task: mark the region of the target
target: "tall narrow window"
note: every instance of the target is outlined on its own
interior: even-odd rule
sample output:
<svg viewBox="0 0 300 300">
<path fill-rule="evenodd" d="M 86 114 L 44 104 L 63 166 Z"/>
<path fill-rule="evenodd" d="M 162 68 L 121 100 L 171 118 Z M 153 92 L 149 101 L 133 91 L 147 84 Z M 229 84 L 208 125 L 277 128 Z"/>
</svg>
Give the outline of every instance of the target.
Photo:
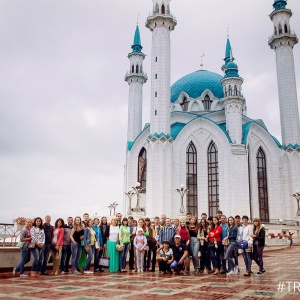
<svg viewBox="0 0 300 300">
<path fill-rule="evenodd" d="M 133 74 L 134 72 L 134 65 L 132 65 L 132 69 L 131 70 Z"/>
<path fill-rule="evenodd" d="M 288 29 L 286 23 L 284 26 L 285 33 L 288 33 Z"/>
<path fill-rule="evenodd" d="M 208 199 L 209 215 L 211 216 L 215 216 L 217 211 L 219 210 L 219 184 L 218 163 L 218 151 L 216 146 L 213 140 L 208 148 L 207 156 L 208 154 Z"/>
<path fill-rule="evenodd" d="M 139 67 L 140 66 L 136 65 L 136 73 L 139 73 Z"/>
<path fill-rule="evenodd" d="M 209 110 L 211 109 L 211 105 L 212 101 L 208 95 L 207 94 L 204 98 L 204 100 L 202 102 L 205 110 Z"/>
<path fill-rule="evenodd" d="M 264 222 L 269 222 L 269 215 L 268 196 L 267 177 L 267 173 L 266 160 L 264 152 L 261 147 L 258 150 L 256 158 L 257 160 L 257 171 L 258 189 L 259 209 L 259 213 L 261 221 Z"/>
<path fill-rule="evenodd" d="M 186 182 L 188 191 L 187 196 L 187 201 L 186 205 L 187 211 L 192 213 L 192 215 L 197 216 L 198 212 L 197 181 L 197 152 L 195 147 L 193 143 L 191 142 L 190 142 L 187 148 L 186 157 Z"/>
<path fill-rule="evenodd" d="M 182 101 L 181 106 L 183 111 L 188 111 L 188 106 L 189 102 L 188 102 L 186 97 L 184 97 L 183 102 Z"/>
<path fill-rule="evenodd" d="M 147 162 L 146 149 L 143 147 L 140 152 L 139 154 L 138 161 L 138 177 L 137 181 L 141 184 L 141 187 L 146 189 L 146 170 Z M 142 191 L 145 192 L 145 191 L 146 190 Z"/>
<path fill-rule="evenodd" d="M 231 85 L 229 85 L 229 89 L 228 90 L 229 96 L 232 96 L 232 89 Z"/>
<path fill-rule="evenodd" d="M 155 79 L 157 79 L 157 74 L 155 74 Z"/>
<path fill-rule="evenodd" d="M 161 9 L 161 13 L 164 14 L 165 14 L 165 6 L 166 5 L 162 4 Z"/>
<path fill-rule="evenodd" d="M 238 96 L 238 92 L 236 84 L 234 87 L 234 96 Z"/>
<path fill-rule="evenodd" d="M 157 92 L 155 92 L 155 97 L 157 97 Z"/>
<path fill-rule="evenodd" d="M 278 27 L 279 34 L 282 34 L 282 27 L 280 23 Z"/>
</svg>

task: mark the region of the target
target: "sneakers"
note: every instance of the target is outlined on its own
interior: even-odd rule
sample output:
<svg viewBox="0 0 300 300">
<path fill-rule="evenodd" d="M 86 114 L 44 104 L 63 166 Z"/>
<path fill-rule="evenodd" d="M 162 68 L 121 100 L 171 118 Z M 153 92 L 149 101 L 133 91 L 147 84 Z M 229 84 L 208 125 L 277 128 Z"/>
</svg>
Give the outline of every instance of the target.
<svg viewBox="0 0 300 300">
<path fill-rule="evenodd" d="M 258 274 L 256 275 L 260 275 L 264 273 L 260 271 L 256 273 Z"/>
<path fill-rule="evenodd" d="M 264 269 L 263 268 L 262 273 L 265 273 L 267 271 Z"/>
<path fill-rule="evenodd" d="M 16 274 L 16 267 L 14 267 L 12 273 L 14 277 Z"/>
<path fill-rule="evenodd" d="M 85 269 L 84 274 L 93 274 L 93 272 L 88 270 L 86 270 Z"/>
<path fill-rule="evenodd" d="M 232 270 L 227 273 L 226 274 L 227 276 L 234 275 L 235 275 L 234 271 Z"/>
<path fill-rule="evenodd" d="M 24 273 L 20 274 L 20 277 L 28 277 L 28 275 Z"/>
<path fill-rule="evenodd" d="M 72 272 L 74 273 L 72 274 L 76 275 L 80 275 L 82 273 L 76 270 Z"/>
<path fill-rule="evenodd" d="M 238 266 L 235 266 L 233 271 L 235 276 L 236 275 L 239 273 L 239 269 Z"/>
</svg>

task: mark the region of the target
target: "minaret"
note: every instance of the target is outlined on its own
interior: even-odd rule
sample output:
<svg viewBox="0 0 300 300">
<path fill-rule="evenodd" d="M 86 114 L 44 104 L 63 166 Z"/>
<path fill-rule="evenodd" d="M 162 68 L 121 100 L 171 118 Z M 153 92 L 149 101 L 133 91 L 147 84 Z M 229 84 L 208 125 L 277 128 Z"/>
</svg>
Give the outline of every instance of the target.
<svg viewBox="0 0 300 300">
<path fill-rule="evenodd" d="M 221 81 L 224 91 L 224 98 L 222 98 L 222 102 L 225 108 L 226 122 L 226 129 L 231 139 L 233 144 L 238 144 L 238 145 L 242 143 L 242 121 L 243 107 L 245 100 L 242 96 L 241 92 L 243 80 L 238 73 L 238 66 L 233 62 L 232 51 L 230 46 L 230 57 L 225 57 L 225 66 L 224 64 L 225 71 L 225 75 Z M 229 39 L 227 41 L 226 52 L 230 44 Z"/>
<path fill-rule="evenodd" d="M 147 75 L 143 71 L 143 61 L 146 55 L 142 53 L 141 41 L 139 28 L 137 23 L 135 32 L 133 45 L 131 47 L 133 51 L 127 55 L 130 61 L 130 71 L 125 75 L 125 80 L 129 85 L 129 92 L 128 115 L 128 123 L 127 142 L 133 142 L 138 135 L 142 130 L 142 111 L 143 89 L 143 84 L 148 80 Z"/>
<path fill-rule="evenodd" d="M 170 13 L 170 0 L 153 0 L 153 10 L 151 15 L 147 18 L 146 25 L 152 32 L 152 56 L 151 61 L 152 65 L 151 76 L 151 96 L 150 133 L 147 140 L 148 142 L 147 155 L 148 159 L 147 163 L 146 210 L 147 215 L 162 214 L 164 213 L 169 216 L 173 217 L 173 199 L 174 189 L 172 185 L 173 171 L 172 157 L 173 153 L 173 140 L 170 134 L 170 33 L 175 27 L 177 23 L 175 19 Z"/>
<path fill-rule="evenodd" d="M 177 23 L 174 17 L 170 13 L 170 0 L 153 0 L 153 13 L 147 18 L 146 27 L 152 31 L 152 56 L 151 60 L 152 64 L 151 85 L 151 104 L 150 127 L 150 134 L 163 134 L 168 135 L 170 132 L 170 33 L 175 27 Z"/>
<path fill-rule="evenodd" d="M 227 37 L 227 39 L 225 53 L 224 64 L 221 69 L 225 74 L 226 65 L 232 60 L 234 60 L 234 58 L 232 56 L 232 49 L 231 45 L 228 34 Z"/>
<path fill-rule="evenodd" d="M 268 43 L 273 50 L 274 48 L 276 55 L 276 61 L 277 75 L 279 99 L 281 124 L 282 144 L 286 146 L 290 145 L 300 144 L 300 135 L 299 118 L 297 94 L 294 63 L 293 52 L 293 46 L 298 43 L 298 39 L 295 33 L 290 30 L 290 18 L 292 15 L 291 9 L 286 9 L 287 1 L 283 0 L 275 0 L 273 5 L 274 11 L 269 15 L 274 25 L 274 32 Z"/>
</svg>

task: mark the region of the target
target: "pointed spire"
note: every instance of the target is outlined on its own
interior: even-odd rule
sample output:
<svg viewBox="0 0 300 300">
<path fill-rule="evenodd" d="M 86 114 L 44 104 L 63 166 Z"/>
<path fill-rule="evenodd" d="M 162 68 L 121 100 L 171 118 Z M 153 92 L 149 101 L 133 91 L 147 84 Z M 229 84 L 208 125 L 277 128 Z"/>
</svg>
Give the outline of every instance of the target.
<svg viewBox="0 0 300 300">
<path fill-rule="evenodd" d="M 232 48 L 230 43 L 229 36 L 227 36 L 227 40 L 225 54 L 224 62 L 225 60 L 225 65 L 227 65 L 227 63 L 235 59 L 233 58 L 232 53 Z"/>
<path fill-rule="evenodd" d="M 274 2 L 273 6 L 275 10 L 277 10 L 286 9 L 287 1 L 285 0 L 274 0 Z"/>
<path fill-rule="evenodd" d="M 134 37 L 133 45 L 131 46 L 132 50 L 132 52 L 142 53 L 141 52 L 142 48 L 140 34 L 139 28 L 138 24 L 137 24 Z"/>
</svg>

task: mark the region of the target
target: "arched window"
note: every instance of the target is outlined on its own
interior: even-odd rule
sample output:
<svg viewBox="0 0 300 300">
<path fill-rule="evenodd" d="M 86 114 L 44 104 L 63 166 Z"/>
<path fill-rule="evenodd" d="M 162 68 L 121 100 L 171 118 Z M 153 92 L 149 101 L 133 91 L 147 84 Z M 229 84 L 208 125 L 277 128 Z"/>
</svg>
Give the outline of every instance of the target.
<svg viewBox="0 0 300 300">
<path fill-rule="evenodd" d="M 190 142 L 187 148 L 186 155 L 186 185 L 188 190 L 186 207 L 187 211 L 192 213 L 193 216 L 197 216 L 198 212 L 198 207 L 197 186 L 197 152 L 195 147 L 193 143 L 191 142 Z"/>
<path fill-rule="evenodd" d="M 168 4 L 167 7 L 167 14 L 170 14 L 170 8 Z"/>
<path fill-rule="evenodd" d="M 282 34 L 282 27 L 280 23 L 278 27 L 279 34 Z"/>
<path fill-rule="evenodd" d="M 157 92 L 155 92 L 155 97 L 157 97 Z"/>
<path fill-rule="evenodd" d="M 288 29 L 286 23 L 284 26 L 285 33 L 288 33 Z"/>
<path fill-rule="evenodd" d="M 155 79 L 157 79 L 157 74 L 155 74 Z"/>
<path fill-rule="evenodd" d="M 207 94 L 204 98 L 204 100 L 202 102 L 205 110 L 207 110 L 207 111 L 211 109 L 211 105 L 212 101 L 208 95 Z"/>
<path fill-rule="evenodd" d="M 181 104 L 181 106 L 183 111 L 188 111 L 188 106 L 189 102 L 188 102 L 186 97 L 185 96 Z"/>
<path fill-rule="evenodd" d="M 257 170 L 258 190 L 259 208 L 259 212 L 260 220 L 263 222 L 269 222 L 269 214 L 268 197 L 267 176 L 267 171 L 265 154 L 261 147 L 258 150 L 256 158 L 257 162 Z"/>
<path fill-rule="evenodd" d="M 236 84 L 234 87 L 234 96 L 238 96 L 238 92 Z"/>
<path fill-rule="evenodd" d="M 158 3 L 156 3 L 155 8 L 155 9 L 154 13 L 158 13 L 159 12 L 159 8 Z"/>
<path fill-rule="evenodd" d="M 161 9 L 161 13 L 164 14 L 165 14 L 165 6 L 166 5 L 162 4 Z"/>
<path fill-rule="evenodd" d="M 134 72 L 134 65 L 132 65 L 132 69 L 131 70 L 133 74 Z"/>
<path fill-rule="evenodd" d="M 208 201 L 209 215 L 211 216 L 215 216 L 217 211 L 219 210 L 219 184 L 218 163 L 218 151 L 216 146 L 214 142 L 212 141 L 209 146 L 207 154 L 208 158 Z"/>
<path fill-rule="evenodd" d="M 139 67 L 140 66 L 136 65 L 136 73 L 139 73 Z"/>
<path fill-rule="evenodd" d="M 228 89 L 229 96 L 232 96 L 232 88 L 230 84 L 229 87 L 229 91 Z"/>
<path fill-rule="evenodd" d="M 146 149 L 143 147 L 140 152 L 138 158 L 138 176 L 137 180 L 141 185 L 141 187 L 146 189 L 146 178 L 147 168 L 146 170 L 147 162 Z M 142 191 L 145 192 L 145 190 Z"/>
<path fill-rule="evenodd" d="M 274 29 L 274 34 L 277 35 L 277 30 L 275 26 Z"/>
<path fill-rule="evenodd" d="M 156 63 L 158 60 L 156 56 L 155 61 Z"/>
</svg>

